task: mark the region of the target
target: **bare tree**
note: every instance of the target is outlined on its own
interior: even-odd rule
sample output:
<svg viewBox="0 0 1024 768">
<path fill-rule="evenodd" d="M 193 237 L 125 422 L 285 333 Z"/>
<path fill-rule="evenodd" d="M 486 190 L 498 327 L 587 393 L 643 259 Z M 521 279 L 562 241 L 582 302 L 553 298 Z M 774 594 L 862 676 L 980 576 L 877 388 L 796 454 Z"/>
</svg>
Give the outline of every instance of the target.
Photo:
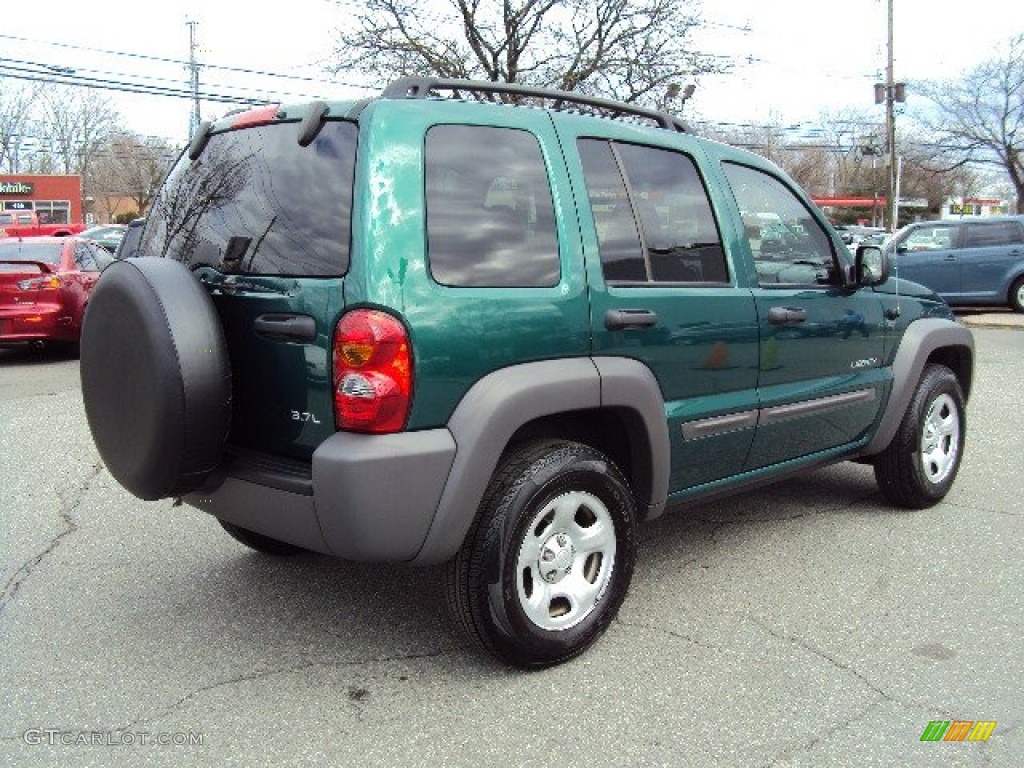
<svg viewBox="0 0 1024 768">
<path fill-rule="evenodd" d="M 401 75 L 423 75 L 517 83 L 606 96 L 630 102 L 656 103 L 663 97 L 669 84 L 705 73 L 726 71 L 725 60 L 694 51 L 689 41 L 693 30 L 700 25 L 699 0 L 503 0 L 449 0 L 445 3 L 419 4 L 398 0 L 365 0 L 348 26 L 338 31 L 333 72 L 357 70 L 385 82 Z"/>
<path fill-rule="evenodd" d="M 40 123 L 49 140 L 51 156 L 57 173 L 82 175 L 83 181 L 83 194 L 87 197 L 94 195 L 91 186 L 91 168 L 97 153 L 101 151 L 104 143 L 117 124 L 118 116 L 109 99 L 96 89 L 77 87 L 54 87 L 42 91 Z"/>
<path fill-rule="evenodd" d="M 165 141 L 155 138 L 145 138 L 129 132 L 118 132 L 111 135 L 96 156 L 91 169 L 93 194 L 97 197 L 97 205 L 103 207 L 105 201 L 130 200 L 133 206 L 131 211 L 106 210 L 109 216 L 130 214 L 139 215 L 145 212 L 154 197 L 172 156 L 172 149 Z"/>
<path fill-rule="evenodd" d="M 971 164 L 998 166 L 1006 173 L 1016 193 L 1016 211 L 1024 214 L 1024 33 L 1009 40 L 1005 54 L 979 65 L 958 81 L 926 82 L 917 85 L 917 90 L 931 102 L 932 109 L 917 116 L 925 132 L 933 137 L 933 159 L 949 170 Z"/>
<path fill-rule="evenodd" d="M 6 81 L 0 78 L 0 170 L 12 173 L 22 172 L 21 164 L 19 155 L 25 143 L 27 129 L 30 124 L 33 106 L 38 96 L 38 85 L 6 87 Z"/>
</svg>

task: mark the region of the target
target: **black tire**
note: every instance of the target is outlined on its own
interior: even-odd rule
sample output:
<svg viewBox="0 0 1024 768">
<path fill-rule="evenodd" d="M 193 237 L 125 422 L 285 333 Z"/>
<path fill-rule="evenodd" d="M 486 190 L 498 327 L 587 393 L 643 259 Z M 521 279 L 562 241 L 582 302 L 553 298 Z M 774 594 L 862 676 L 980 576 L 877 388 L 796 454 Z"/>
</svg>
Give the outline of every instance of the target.
<svg viewBox="0 0 1024 768">
<path fill-rule="evenodd" d="M 1010 305 L 1015 312 L 1024 312 L 1024 277 L 1019 277 L 1014 283 L 1010 290 L 1009 301 Z"/>
<path fill-rule="evenodd" d="M 199 488 L 219 464 L 230 424 L 231 379 L 229 362 L 219 318 L 209 295 L 184 265 L 170 259 L 142 258 L 112 263 L 97 282 L 85 314 L 80 344 L 82 393 L 88 422 L 96 445 L 108 470 L 121 485 L 140 498 L 149 500 L 182 495 Z"/>
<path fill-rule="evenodd" d="M 291 556 L 308 551 L 292 544 L 268 537 L 245 528 L 240 527 L 218 518 L 219 523 L 230 536 L 242 544 L 260 553 L 276 556 Z"/>
<path fill-rule="evenodd" d="M 927 365 L 900 425 L 889 446 L 874 459 L 874 472 L 879 487 L 886 499 L 900 507 L 918 509 L 930 507 L 944 498 L 950 489 L 958 472 L 964 448 L 966 426 L 963 394 L 957 378 L 950 369 L 940 365 Z"/>
<path fill-rule="evenodd" d="M 620 471 L 601 452 L 579 443 L 543 441 L 521 444 L 503 458 L 482 501 L 478 515 L 461 550 L 446 567 L 445 584 L 450 609 L 460 630 L 496 657 L 519 668 L 542 668 L 566 661 L 585 651 L 609 626 L 627 593 L 635 560 L 635 504 Z"/>
</svg>

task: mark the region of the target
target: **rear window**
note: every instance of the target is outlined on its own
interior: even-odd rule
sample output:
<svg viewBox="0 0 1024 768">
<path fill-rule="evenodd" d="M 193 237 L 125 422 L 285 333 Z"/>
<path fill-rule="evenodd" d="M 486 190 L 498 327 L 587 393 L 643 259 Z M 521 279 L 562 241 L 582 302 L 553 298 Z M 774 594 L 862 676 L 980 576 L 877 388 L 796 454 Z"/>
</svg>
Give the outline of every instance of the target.
<svg viewBox="0 0 1024 768">
<path fill-rule="evenodd" d="M 167 179 L 153 205 L 139 254 L 173 258 L 191 267 L 211 266 L 225 273 L 306 276 L 342 275 L 348 270 L 352 194 L 357 132 L 355 124 L 335 121 L 326 123 L 310 147 L 298 146 L 296 125 L 292 123 L 269 125 L 215 134 L 196 162 L 183 155 Z"/>
<path fill-rule="evenodd" d="M 41 262 L 53 265 L 59 265 L 61 261 L 63 243 L 42 243 L 19 240 L 13 240 L 6 242 L 0 241 L 0 261 L 28 261 Z"/>
</svg>

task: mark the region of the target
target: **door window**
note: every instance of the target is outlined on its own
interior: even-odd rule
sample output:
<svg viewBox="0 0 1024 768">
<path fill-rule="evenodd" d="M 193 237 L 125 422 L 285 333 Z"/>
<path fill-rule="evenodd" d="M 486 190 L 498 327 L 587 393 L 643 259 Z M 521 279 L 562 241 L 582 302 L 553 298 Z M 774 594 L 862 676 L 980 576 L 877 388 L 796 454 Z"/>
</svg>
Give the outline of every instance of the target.
<svg viewBox="0 0 1024 768">
<path fill-rule="evenodd" d="M 580 139 L 578 145 L 596 230 L 604 277 L 609 283 L 630 283 L 726 284 L 728 280 L 725 256 L 716 222 L 704 186 L 692 159 L 675 151 L 595 139 Z"/>
<path fill-rule="evenodd" d="M 948 250 L 954 248 L 955 238 L 955 228 L 949 225 L 927 225 L 914 229 L 901 244 L 908 251 Z"/>
<path fill-rule="evenodd" d="M 967 228 L 966 247 L 987 247 L 1020 244 L 1024 241 L 1024 233 L 1021 226 L 1017 223 L 1012 221 L 1004 222 L 978 223 L 968 224 Z"/>
<path fill-rule="evenodd" d="M 724 163 L 724 169 L 741 213 L 745 235 L 753 257 L 760 285 L 812 285 L 829 284 L 838 272 L 835 254 L 829 237 L 801 200 L 780 180 L 762 171 L 731 163 Z"/>
</svg>

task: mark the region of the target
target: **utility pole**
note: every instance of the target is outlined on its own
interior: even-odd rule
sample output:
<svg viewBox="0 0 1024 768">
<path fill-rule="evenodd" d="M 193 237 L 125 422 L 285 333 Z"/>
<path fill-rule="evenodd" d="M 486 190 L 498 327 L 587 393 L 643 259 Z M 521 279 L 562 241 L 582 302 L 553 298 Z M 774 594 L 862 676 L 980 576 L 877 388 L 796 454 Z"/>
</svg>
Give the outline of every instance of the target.
<svg viewBox="0 0 1024 768">
<path fill-rule="evenodd" d="M 894 82 L 894 0 L 887 0 L 887 62 L 885 83 L 875 83 L 875 103 L 880 105 L 884 100 L 886 111 L 886 144 L 888 159 L 888 167 L 885 216 L 883 221 L 888 229 L 895 230 L 897 226 L 898 214 L 899 176 L 896 146 L 894 102 L 905 102 L 905 83 Z"/>
<path fill-rule="evenodd" d="M 189 139 L 193 136 L 198 129 L 200 122 L 199 77 L 200 66 L 196 58 L 197 47 L 196 36 L 197 21 L 187 21 L 186 24 L 189 28 L 190 53 L 188 69 L 193 103 L 189 127 Z"/>
<path fill-rule="evenodd" d="M 887 68 L 886 73 L 886 125 L 889 156 L 889 165 L 887 195 L 887 213 L 886 218 L 888 229 L 894 232 L 897 228 L 896 197 L 898 193 L 895 136 L 895 121 L 893 93 L 894 85 L 894 13 L 893 6 L 894 0 L 888 0 Z"/>
</svg>

